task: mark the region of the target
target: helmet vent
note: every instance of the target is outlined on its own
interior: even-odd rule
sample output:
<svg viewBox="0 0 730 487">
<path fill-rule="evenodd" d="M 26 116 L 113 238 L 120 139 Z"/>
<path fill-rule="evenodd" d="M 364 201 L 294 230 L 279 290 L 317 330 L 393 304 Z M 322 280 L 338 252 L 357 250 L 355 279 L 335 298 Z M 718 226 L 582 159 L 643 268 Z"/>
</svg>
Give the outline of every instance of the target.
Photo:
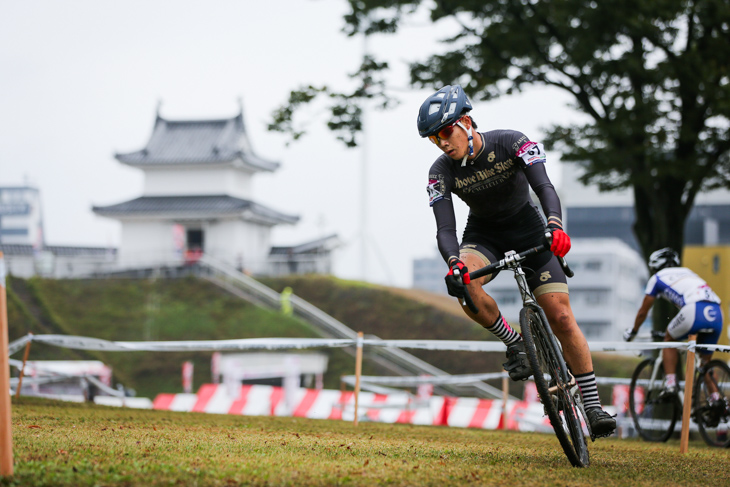
<svg viewBox="0 0 730 487">
<path fill-rule="evenodd" d="M 434 103 L 429 106 L 428 114 L 431 115 L 439 111 L 440 109 L 440 104 Z"/>
</svg>

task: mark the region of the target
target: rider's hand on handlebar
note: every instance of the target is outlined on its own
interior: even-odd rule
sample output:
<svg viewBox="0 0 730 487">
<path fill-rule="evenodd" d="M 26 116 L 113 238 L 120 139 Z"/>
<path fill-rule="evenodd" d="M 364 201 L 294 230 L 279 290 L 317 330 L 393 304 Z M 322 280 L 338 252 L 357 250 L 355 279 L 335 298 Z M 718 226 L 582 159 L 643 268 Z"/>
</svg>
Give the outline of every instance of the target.
<svg viewBox="0 0 730 487">
<path fill-rule="evenodd" d="M 552 234 L 552 244 L 550 249 L 553 253 L 555 255 L 559 257 L 563 257 L 567 254 L 571 247 L 570 237 L 556 224 L 550 223 L 548 226 Z"/>
<path fill-rule="evenodd" d="M 628 328 L 623 332 L 623 337 L 624 341 L 629 342 L 633 340 L 637 334 L 637 330 L 636 332 L 633 328 Z"/>
<path fill-rule="evenodd" d="M 449 266 L 450 268 L 448 273 L 445 277 L 445 281 L 447 286 L 448 294 L 463 300 L 467 292 L 465 285 L 469 284 L 470 280 L 468 270 L 465 264 L 458 259 L 451 259 Z"/>
</svg>

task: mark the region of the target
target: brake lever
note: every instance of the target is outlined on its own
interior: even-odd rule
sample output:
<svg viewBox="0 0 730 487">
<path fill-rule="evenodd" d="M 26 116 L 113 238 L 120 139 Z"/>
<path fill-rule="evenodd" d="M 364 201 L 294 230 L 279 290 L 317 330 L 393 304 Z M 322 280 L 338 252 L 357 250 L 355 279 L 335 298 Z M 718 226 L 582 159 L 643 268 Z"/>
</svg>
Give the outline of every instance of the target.
<svg viewBox="0 0 730 487">
<path fill-rule="evenodd" d="M 463 281 L 463 277 L 458 269 L 455 269 L 454 274 L 461 280 L 463 285 L 464 285 L 464 289 L 465 293 L 460 302 L 462 306 L 466 305 L 472 312 L 474 314 L 478 314 L 479 310 L 476 306 L 471 297 L 467 287 Z"/>
</svg>

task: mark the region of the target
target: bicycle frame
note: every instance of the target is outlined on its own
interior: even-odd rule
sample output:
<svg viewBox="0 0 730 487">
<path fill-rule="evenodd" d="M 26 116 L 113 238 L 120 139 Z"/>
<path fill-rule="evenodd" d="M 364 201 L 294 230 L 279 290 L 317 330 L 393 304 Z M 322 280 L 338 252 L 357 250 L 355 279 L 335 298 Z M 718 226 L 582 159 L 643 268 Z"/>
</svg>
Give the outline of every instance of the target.
<svg viewBox="0 0 730 487">
<path fill-rule="evenodd" d="M 657 377 L 663 370 L 663 356 L 660 349 L 660 352 L 654 362 L 654 366 L 648 387 L 653 388 L 656 386 L 663 387 L 663 384 L 655 384 L 657 381 Z M 698 387 L 699 381 L 703 378 L 705 371 L 700 354 L 695 354 L 694 361 L 694 387 Z M 685 380 L 677 380 L 677 393 L 680 403 L 684 405 L 685 389 Z M 679 359 L 677 365 L 677 369 L 676 373 L 678 377 L 683 373 L 682 366 L 685 360 Z M 680 351 L 680 357 L 684 355 L 684 351 Z M 693 404 L 692 408 L 694 412 L 696 404 Z"/>
<path fill-rule="evenodd" d="M 564 452 L 573 466 L 586 467 L 590 463 L 583 426 L 584 423 L 592 440 L 594 438 L 583 405 L 580 390 L 574 378 L 570 373 L 563 357 L 562 347 L 553 333 L 546 316 L 529 287 L 525 273 L 520 264 L 529 256 L 549 249 L 549 241 L 545 244 L 521 252 L 507 251 L 501 260 L 469 273 L 470 281 L 503 270 L 512 270 L 524 305 L 520 314 L 525 350 L 542 403 Z M 479 313 L 467 291 L 464 300 L 474 313 Z M 572 272 L 561 258 L 561 264 L 568 276 L 573 276 Z"/>
<path fill-rule="evenodd" d="M 523 302 L 523 307 L 527 307 L 531 308 L 540 315 L 542 320 L 546 323 L 549 323 L 543 309 L 540 307 L 528 285 L 526 275 L 521 266 L 521 262 L 524 258 L 520 258 L 520 254 L 514 251 L 509 251 L 505 253 L 505 258 L 499 262 L 503 270 L 512 270 Z M 570 375 L 566 366 L 564 363 L 560 370 L 562 380 L 567 383 L 570 383 L 576 387 L 574 378 Z M 547 337 L 551 342 L 553 346 L 562 351 L 562 347 L 552 332 L 550 332 Z"/>
</svg>

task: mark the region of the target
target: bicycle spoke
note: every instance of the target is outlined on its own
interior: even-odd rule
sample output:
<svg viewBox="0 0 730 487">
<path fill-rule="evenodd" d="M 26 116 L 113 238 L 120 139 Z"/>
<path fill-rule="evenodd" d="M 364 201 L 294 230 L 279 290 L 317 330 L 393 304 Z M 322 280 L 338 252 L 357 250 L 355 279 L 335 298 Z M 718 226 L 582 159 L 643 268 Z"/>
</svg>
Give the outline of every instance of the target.
<svg viewBox="0 0 730 487">
<path fill-rule="evenodd" d="M 663 442 L 668 440 L 673 433 L 681 409 L 677 396 L 664 396 L 665 376 L 662 366 L 657 367 L 655 359 L 647 359 L 639 364 L 634 372 L 629 391 L 629 410 L 639 435 L 645 440 L 655 442 Z"/>
<path fill-rule="evenodd" d="M 693 419 L 697 423 L 700 434 L 708 445 L 720 447 L 730 446 L 730 441 L 728 437 L 730 425 L 730 369 L 727 364 L 719 360 L 711 360 L 701 371 L 694 389 L 694 398 Z M 713 393 L 717 393 L 720 399 L 713 399 Z"/>
</svg>

